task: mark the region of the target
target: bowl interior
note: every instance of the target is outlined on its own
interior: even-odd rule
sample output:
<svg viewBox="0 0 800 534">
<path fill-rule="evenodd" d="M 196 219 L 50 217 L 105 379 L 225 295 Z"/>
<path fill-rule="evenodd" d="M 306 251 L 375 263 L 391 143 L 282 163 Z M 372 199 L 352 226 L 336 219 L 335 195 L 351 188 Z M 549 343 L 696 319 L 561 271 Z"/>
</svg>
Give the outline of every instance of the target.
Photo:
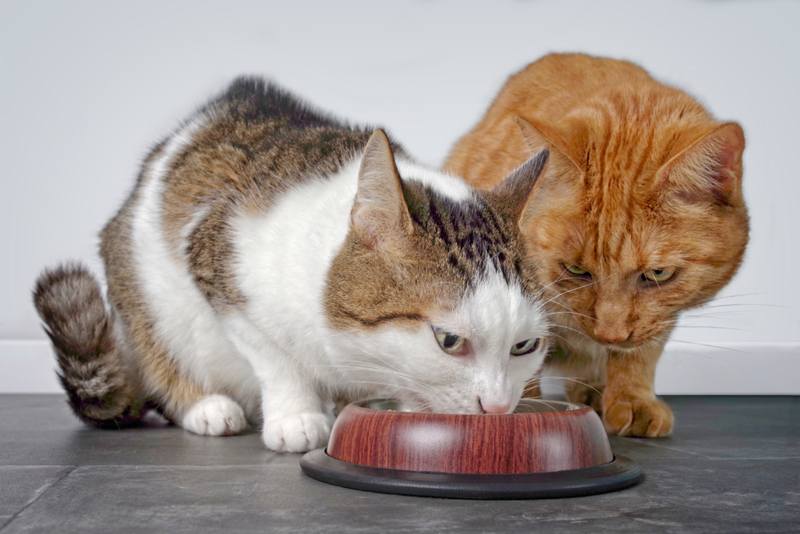
<svg viewBox="0 0 800 534">
<path fill-rule="evenodd" d="M 523 398 L 520 401 L 513 414 L 535 414 L 561 412 L 573 411 L 582 409 L 585 406 L 577 404 L 561 401 Z M 356 406 L 367 409 L 392 412 L 415 413 L 404 408 L 400 402 L 394 399 L 367 399 L 358 402 L 352 403 Z M 488 417 L 485 415 L 474 415 L 477 417 Z"/>
</svg>

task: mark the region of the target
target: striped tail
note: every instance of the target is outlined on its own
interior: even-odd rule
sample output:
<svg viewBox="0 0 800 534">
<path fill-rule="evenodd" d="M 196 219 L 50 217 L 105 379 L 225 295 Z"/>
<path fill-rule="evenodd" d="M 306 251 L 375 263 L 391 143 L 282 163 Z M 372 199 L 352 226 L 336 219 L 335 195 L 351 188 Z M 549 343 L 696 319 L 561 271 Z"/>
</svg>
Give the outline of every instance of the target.
<svg viewBox="0 0 800 534">
<path fill-rule="evenodd" d="M 146 407 L 136 401 L 137 394 L 135 386 L 126 373 L 113 332 L 113 322 L 106 310 L 99 283 L 87 269 L 79 264 L 68 264 L 45 270 L 38 278 L 34 294 L 34 304 L 45 325 L 45 330 L 51 340 L 60 369 L 59 378 L 68 395 L 68 402 L 77 417 L 89 425 L 105 428 L 129 427 L 139 425 Z"/>
</svg>

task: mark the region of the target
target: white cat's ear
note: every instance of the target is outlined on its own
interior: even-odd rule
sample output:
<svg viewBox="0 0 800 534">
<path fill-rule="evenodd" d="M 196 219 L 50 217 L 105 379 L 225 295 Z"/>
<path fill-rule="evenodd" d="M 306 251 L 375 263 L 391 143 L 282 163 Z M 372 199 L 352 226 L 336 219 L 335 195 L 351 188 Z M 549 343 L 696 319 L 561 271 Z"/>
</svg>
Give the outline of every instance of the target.
<svg viewBox="0 0 800 534">
<path fill-rule="evenodd" d="M 678 199 L 693 203 L 712 203 L 719 206 L 740 206 L 743 202 L 741 185 L 742 181 L 742 158 L 745 142 L 743 131 L 738 124 L 732 122 L 724 124 L 705 134 L 665 164 L 659 171 L 657 182 L 664 193 L 677 194 Z"/>
<path fill-rule="evenodd" d="M 517 221 L 522 217 L 533 196 L 536 185 L 547 167 L 550 152 L 548 148 L 544 148 L 535 156 L 510 173 L 506 178 L 492 189 L 490 193 L 506 213 L 510 215 Z"/>
<path fill-rule="evenodd" d="M 402 246 L 403 241 L 413 230 L 413 225 L 404 197 L 401 180 L 396 166 L 388 138 L 382 130 L 375 130 L 365 148 L 359 172 L 357 193 L 351 213 L 352 226 L 368 249 L 391 250 Z"/>
</svg>

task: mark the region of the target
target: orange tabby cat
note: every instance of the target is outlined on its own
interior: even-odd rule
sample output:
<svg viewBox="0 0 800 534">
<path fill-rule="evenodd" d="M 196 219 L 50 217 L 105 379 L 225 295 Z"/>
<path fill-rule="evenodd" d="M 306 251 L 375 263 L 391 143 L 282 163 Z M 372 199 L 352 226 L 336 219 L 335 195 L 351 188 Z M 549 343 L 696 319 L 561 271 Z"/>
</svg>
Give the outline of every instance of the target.
<svg viewBox="0 0 800 534">
<path fill-rule="evenodd" d="M 655 397 L 653 384 L 657 361 L 681 311 L 703 303 L 726 285 L 740 265 L 748 238 L 748 218 L 741 189 L 744 136 L 739 124 L 717 122 L 697 101 L 681 91 L 653 80 L 645 70 L 629 62 L 579 55 L 550 54 L 510 78 L 479 124 L 455 145 L 444 167 L 465 177 L 471 185 L 489 189 L 541 148 L 550 148 L 550 165 L 522 222 L 530 252 L 540 264 L 540 276 L 558 313 L 558 344 L 549 356 L 545 374 L 579 378 L 584 384 L 569 386 L 568 398 L 593 405 L 602 415 L 607 430 L 614 434 L 653 437 L 668 435 L 674 421 L 670 409 Z"/>
</svg>

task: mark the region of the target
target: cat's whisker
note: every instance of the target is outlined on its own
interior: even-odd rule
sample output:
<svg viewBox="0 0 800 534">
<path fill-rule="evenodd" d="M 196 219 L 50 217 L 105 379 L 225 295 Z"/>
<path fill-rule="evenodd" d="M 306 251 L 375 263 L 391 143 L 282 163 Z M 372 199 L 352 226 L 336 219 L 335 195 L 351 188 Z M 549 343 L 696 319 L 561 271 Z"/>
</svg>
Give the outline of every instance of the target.
<svg viewBox="0 0 800 534">
<path fill-rule="evenodd" d="M 579 313 L 572 311 L 566 311 L 564 312 L 551 312 L 550 315 L 565 315 L 575 317 L 582 317 L 588 319 L 592 321 L 597 321 L 597 319 L 584 314 Z"/>
<path fill-rule="evenodd" d="M 404 381 L 409 382 L 417 386 L 433 390 L 435 386 L 425 383 L 418 379 L 398 370 L 388 369 L 375 364 L 370 365 L 368 362 L 354 361 L 347 363 L 347 361 L 341 361 L 341 363 L 329 365 L 321 365 L 328 367 L 333 367 L 337 369 L 353 371 L 362 371 L 383 373 L 390 376 L 396 377 Z"/>
<path fill-rule="evenodd" d="M 754 296 L 766 296 L 770 294 L 766 293 L 743 293 L 741 294 L 717 296 L 712 297 L 699 302 L 697 305 L 700 306 L 705 306 L 709 303 L 718 301 L 723 300 L 727 300 L 737 298 L 749 297 Z"/>
<path fill-rule="evenodd" d="M 548 284 L 544 285 L 540 290 L 539 294 L 541 295 L 542 294 L 556 284 L 564 279 L 562 276 L 562 272 L 557 278 Z"/>
<path fill-rule="evenodd" d="M 550 337 L 556 338 L 564 342 L 565 343 L 570 344 L 569 340 L 565 337 L 556 333 L 551 331 L 550 333 Z"/>
<path fill-rule="evenodd" d="M 681 324 L 680 327 L 682 329 L 721 330 L 740 332 L 755 333 L 759 332 L 755 330 L 733 327 L 720 326 L 716 325 L 691 325 Z"/>
<path fill-rule="evenodd" d="M 586 288 L 604 281 L 609 279 L 619 274 L 619 272 L 615 272 L 603 278 L 598 280 L 594 280 L 589 283 L 583 284 L 575 288 L 559 293 L 558 297 L 571 293 L 578 290 Z M 547 305 L 555 299 L 552 298 L 545 302 Z"/>
<path fill-rule="evenodd" d="M 711 348 L 744 354 L 752 356 L 755 356 L 756 354 L 752 352 L 725 346 L 716 345 L 711 343 L 707 343 L 697 342 L 686 340 L 676 339 L 674 338 L 670 341 L 686 344 L 699 346 Z"/>
<path fill-rule="evenodd" d="M 350 380 L 346 380 L 345 383 L 354 384 L 358 386 L 362 386 L 366 384 L 383 387 L 388 391 L 395 391 L 399 389 L 406 390 L 417 394 L 422 395 L 421 391 L 413 387 L 396 384 L 374 380 L 368 380 L 352 379 Z"/>
<path fill-rule="evenodd" d="M 376 373 L 397 378 L 401 381 L 409 383 L 421 389 L 433 389 L 430 385 L 424 383 L 415 378 L 403 373 L 374 365 L 370 365 L 364 362 L 355 362 L 356 365 L 344 363 L 339 364 L 323 365 L 317 367 L 327 367 L 336 369 L 338 371 L 363 371 L 369 373 Z"/>
<path fill-rule="evenodd" d="M 699 310 L 706 310 L 724 308 L 742 308 L 746 309 L 755 308 L 772 308 L 781 310 L 794 309 L 794 307 L 776 304 L 756 303 L 739 303 L 735 304 L 729 304 L 707 305 L 700 307 Z M 693 313 L 693 309 L 686 312 L 689 313 Z"/>
<path fill-rule="evenodd" d="M 748 310 L 742 310 L 740 311 L 721 311 L 699 312 L 685 313 L 680 316 L 680 320 L 699 318 L 706 318 L 723 319 L 731 317 L 735 318 L 745 316 L 752 316 L 752 312 Z"/>
<path fill-rule="evenodd" d="M 562 380 L 576 383 L 585 387 L 599 394 L 602 394 L 602 391 L 591 385 L 587 383 L 572 377 L 554 376 L 543 376 L 539 378 L 539 382 L 546 380 Z"/>
<path fill-rule="evenodd" d="M 558 411 L 556 407 L 551 403 L 543 399 L 539 398 L 527 397 L 530 401 L 542 404 L 546 406 L 553 411 Z"/>
<path fill-rule="evenodd" d="M 587 339 L 591 339 L 591 338 L 588 334 L 581 330 L 573 327 L 558 324 L 554 329 L 561 329 L 573 332 L 574 333 L 579 334 L 583 336 Z"/>
</svg>

